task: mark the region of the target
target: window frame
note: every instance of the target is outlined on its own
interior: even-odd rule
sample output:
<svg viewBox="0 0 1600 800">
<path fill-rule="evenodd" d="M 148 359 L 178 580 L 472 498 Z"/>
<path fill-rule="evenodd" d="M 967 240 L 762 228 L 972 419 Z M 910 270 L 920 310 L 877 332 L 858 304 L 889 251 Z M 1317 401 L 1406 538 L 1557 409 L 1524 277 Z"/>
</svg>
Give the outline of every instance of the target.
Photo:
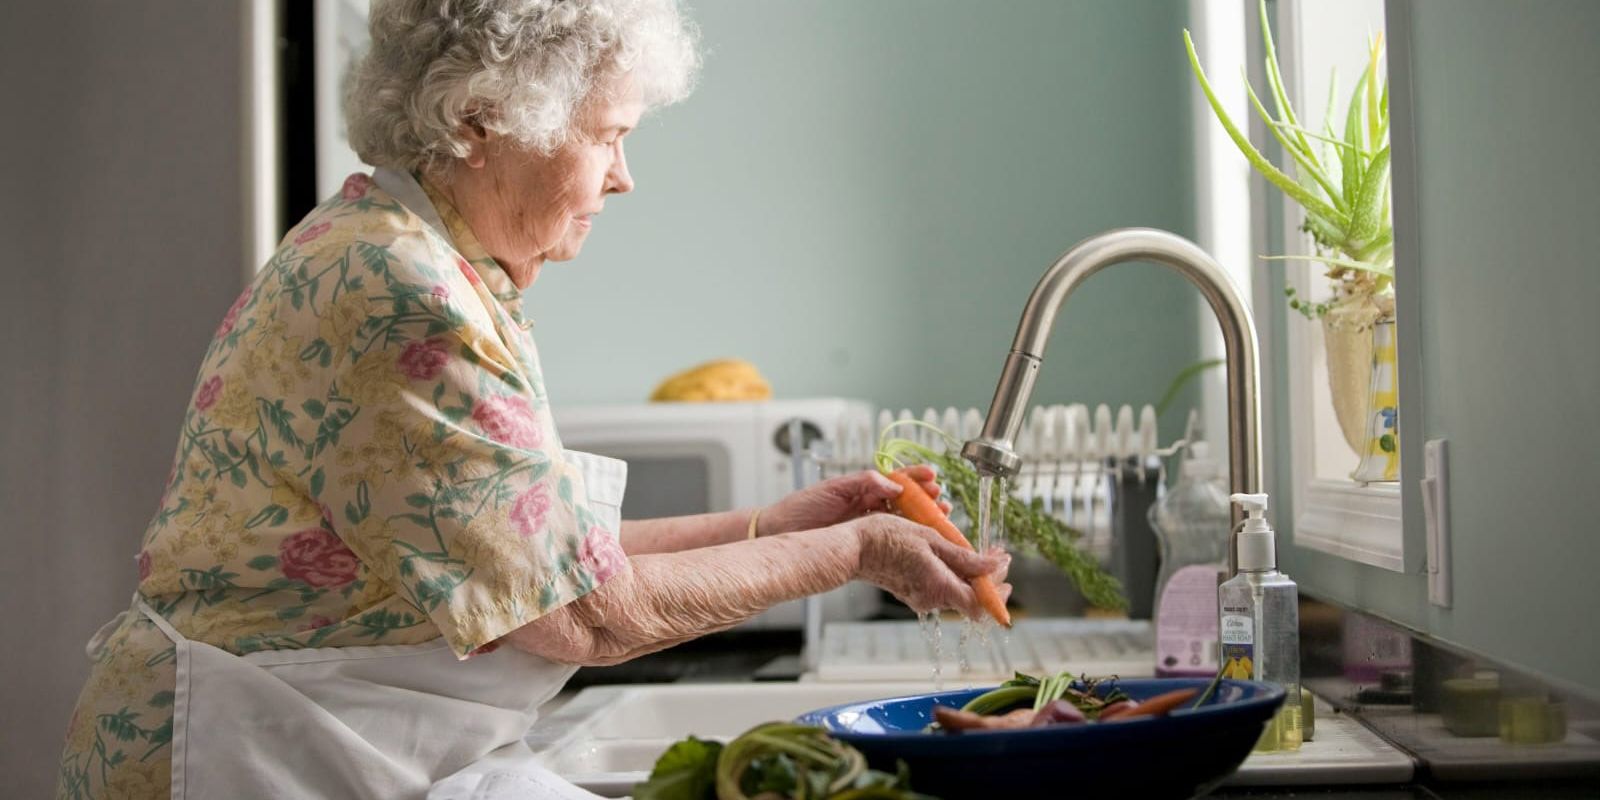
<svg viewBox="0 0 1600 800">
<path fill-rule="evenodd" d="M 1283 339 L 1286 349 L 1288 397 L 1283 411 L 1288 414 L 1290 437 L 1290 492 L 1294 516 L 1293 533 L 1295 545 L 1388 571 L 1405 572 L 1415 568 L 1420 556 L 1406 543 L 1401 482 L 1364 484 L 1349 480 L 1331 479 L 1317 474 L 1314 424 L 1338 426 L 1331 408 L 1318 403 L 1317 381 L 1327 381 L 1320 325 L 1287 315 Z M 1301 80 L 1304 41 L 1297 0 L 1277 0 L 1268 9 L 1275 28 L 1275 41 L 1286 84 L 1296 97 L 1309 97 Z M 1275 189 L 1269 189 L 1269 202 L 1278 204 L 1285 255 L 1309 255 L 1309 242 L 1300 229 L 1304 217 L 1302 208 Z M 1317 277 L 1310 261 L 1284 262 L 1286 284 L 1307 298 Z M 1392 106 L 1398 102 L 1394 89 L 1397 73 L 1393 47 L 1388 54 Z M 1394 41 L 1394 4 L 1386 4 L 1386 20 L 1391 46 Z M 1396 178 L 1394 208 L 1399 212 L 1400 181 Z M 1397 337 L 1406 337 L 1415 326 L 1400 325 Z M 1397 299 L 1398 315 L 1405 316 L 1409 305 Z M 1402 380 L 1402 409 L 1405 405 L 1406 384 Z M 1391 120 L 1391 131 L 1401 129 Z"/>
</svg>

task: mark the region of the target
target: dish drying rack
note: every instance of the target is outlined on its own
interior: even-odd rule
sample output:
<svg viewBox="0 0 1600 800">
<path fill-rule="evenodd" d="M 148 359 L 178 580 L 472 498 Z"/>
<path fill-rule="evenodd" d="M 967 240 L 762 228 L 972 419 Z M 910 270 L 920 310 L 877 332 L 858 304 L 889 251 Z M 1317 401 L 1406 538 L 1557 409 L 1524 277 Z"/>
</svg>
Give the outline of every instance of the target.
<svg viewBox="0 0 1600 800">
<path fill-rule="evenodd" d="M 1060 404 L 1033 406 L 1013 445 L 1023 463 L 1007 487 L 1013 496 L 1029 504 L 1039 498 L 1044 510 L 1083 534 L 1077 544 L 1122 580 L 1129 603 L 1129 620 L 1030 620 L 1018 641 L 993 637 L 963 639 L 940 659 L 971 665 L 1010 665 L 1028 661 L 1020 651 L 1078 653 L 1103 651 L 1102 642 L 1114 640 L 1116 647 L 1103 658 L 1121 674 L 1133 674 L 1130 664 L 1153 664 L 1153 635 L 1148 621 L 1158 560 L 1157 542 L 1145 515 L 1162 490 L 1164 459 L 1190 441 L 1198 417 L 1192 413 L 1184 437 L 1166 448 L 1160 446 L 1156 411 L 1152 406 L 1112 408 L 1108 405 Z M 808 600 L 804 627 L 805 647 L 802 658 L 807 673 L 821 680 L 856 678 L 861 666 L 882 679 L 927 677 L 928 659 L 914 643 L 922 637 L 911 622 L 830 623 L 824 631 L 820 603 Z M 791 452 L 796 486 L 873 467 L 879 432 L 893 422 L 916 419 L 945 431 L 958 444 L 979 436 L 985 419 L 977 409 L 929 408 L 916 415 L 910 408 L 847 416 L 831 434 L 806 430 L 798 419 L 789 423 L 789 441 L 806 445 Z M 1077 592 L 1052 564 L 1033 558 L 1014 561 L 1011 579 L 1021 597 L 1028 579 L 1039 612 L 1065 614 Z M 926 426 L 904 425 L 895 434 L 941 453 L 948 452 L 946 441 Z M 951 515 L 959 527 L 970 525 L 959 505 Z M 1029 666 L 1044 668 L 1051 659 L 1039 656 Z"/>
<path fill-rule="evenodd" d="M 1137 411 L 1125 404 L 1114 411 L 1104 403 L 1091 410 L 1084 404 L 1033 406 L 1015 442 L 1015 451 L 1023 460 L 1018 474 L 1007 483 L 1011 494 L 1027 504 L 1039 497 L 1045 511 L 1084 534 L 1078 545 L 1107 565 L 1111 562 L 1118 524 L 1117 507 L 1123 485 L 1158 486 L 1164 458 L 1182 443 L 1163 449 L 1159 445 L 1156 409 L 1147 404 Z M 847 416 L 831 437 L 812 439 L 796 465 L 797 486 L 872 467 L 879 433 L 894 421 L 917 420 L 943 430 L 959 443 L 979 436 L 985 419 L 976 408 L 952 409 L 925 409 L 919 416 L 908 409 Z M 896 429 L 897 436 L 911 440 L 942 454 L 947 442 L 927 427 L 907 425 Z M 952 514 L 960 528 L 970 524 L 958 506 Z"/>
</svg>

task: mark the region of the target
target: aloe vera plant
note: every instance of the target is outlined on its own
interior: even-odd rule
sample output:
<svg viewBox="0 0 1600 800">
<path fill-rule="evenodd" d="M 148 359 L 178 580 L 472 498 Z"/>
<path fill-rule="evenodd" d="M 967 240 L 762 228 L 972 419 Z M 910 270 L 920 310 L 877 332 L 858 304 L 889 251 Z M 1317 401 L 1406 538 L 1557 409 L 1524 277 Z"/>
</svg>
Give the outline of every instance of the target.
<svg viewBox="0 0 1600 800">
<path fill-rule="evenodd" d="M 1222 107 L 1202 67 L 1189 32 L 1185 29 L 1184 38 L 1191 67 L 1220 124 L 1253 167 L 1306 211 L 1303 228 L 1317 244 L 1318 255 L 1269 257 L 1274 260 L 1302 258 L 1323 264 L 1335 290 L 1335 301 L 1388 293 L 1393 281 L 1393 231 L 1390 210 L 1390 166 L 1388 82 L 1382 75 L 1382 34 L 1369 43 L 1369 60 L 1346 106 L 1342 135 L 1333 124 L 1337 88 L 1336 77 L 1330 84 L 1327 111 L 1320 132 L 1303 126 L 1285 90 L 1264 0 L 1259 3 L 1267 80 L 1276 114 L 1270 113 L 1246 78 L 1245 84 L 1251 104 L 1285 154 L 1293 161 L 1294 177 L 1275 166 L 1249 140 Z M 1328 307 L 1298 300 L 1290 289 L 1290 305 L 1310 317 L 1320 316 Z"/>
</svg>

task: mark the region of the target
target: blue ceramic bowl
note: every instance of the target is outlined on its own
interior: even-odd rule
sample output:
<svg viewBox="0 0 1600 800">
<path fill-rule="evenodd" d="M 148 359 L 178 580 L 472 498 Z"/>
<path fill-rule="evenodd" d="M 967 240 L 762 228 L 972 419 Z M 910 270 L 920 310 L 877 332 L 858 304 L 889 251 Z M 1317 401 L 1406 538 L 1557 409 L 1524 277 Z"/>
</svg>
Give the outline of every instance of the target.
<svg viewBox="0 0 1600 800">
<path fill-rule="evenodd" d="M 825 728 L 830 735 L 859 749 L 873 767 L 893 772 L 898 759 L 909 765 L 913 789 L 945 800 L 1074 797 L 1180 798 L 1196 796 L 1214 788 L 1244 760 L 1286 695 L 1282 688 L 1256 682 L 1225 680 L 1201 708 L 1183 708 L 1163 717 L 1025 729 L 942 734 L 925 732 L 936 704 L 958 708 L 988 688 L 927 694 L 847 704 L 805 713 L 796 721 Z M 1208 687 L 1210 679 L 1125 679 L 1102 683 L 1106 691 L 1115 684 L 1137 701 L 1176 689 Z"/>
</svg>

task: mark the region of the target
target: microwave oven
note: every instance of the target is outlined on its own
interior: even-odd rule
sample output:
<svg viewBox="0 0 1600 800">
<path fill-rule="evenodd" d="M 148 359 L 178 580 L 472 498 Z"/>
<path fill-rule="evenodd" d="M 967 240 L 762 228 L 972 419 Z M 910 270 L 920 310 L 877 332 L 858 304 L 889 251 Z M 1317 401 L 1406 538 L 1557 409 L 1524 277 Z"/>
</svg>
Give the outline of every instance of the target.
<svg viewBox="0 0 1600 800">
<path fill-rule="evenodd" d="M 564 447 L 624 460 L 628 465 L 628 479 L 621 510 L 624 519 L 643 519 L 698 514 L 770 505 L 796 489 L 795 463 L 789 446 L 791 421 L 798 420 L 804 446 L 814 446 L 818 440 L 832 442 L 849 432 L 871 431 L 873 408 L 866 402 L 835 397 L 747 402 L 622 404 L 557 407 L 551 412 Z M 822 596 L 822 612 L 824 621 L 863 619 L 878 613 L 882 601 L 877 587 L 854 582 Z M 742 629 L 799 629 L 803 624 L 803 602 L 795 601 L 774 607 L 738 627 Z"/>
</svg>

